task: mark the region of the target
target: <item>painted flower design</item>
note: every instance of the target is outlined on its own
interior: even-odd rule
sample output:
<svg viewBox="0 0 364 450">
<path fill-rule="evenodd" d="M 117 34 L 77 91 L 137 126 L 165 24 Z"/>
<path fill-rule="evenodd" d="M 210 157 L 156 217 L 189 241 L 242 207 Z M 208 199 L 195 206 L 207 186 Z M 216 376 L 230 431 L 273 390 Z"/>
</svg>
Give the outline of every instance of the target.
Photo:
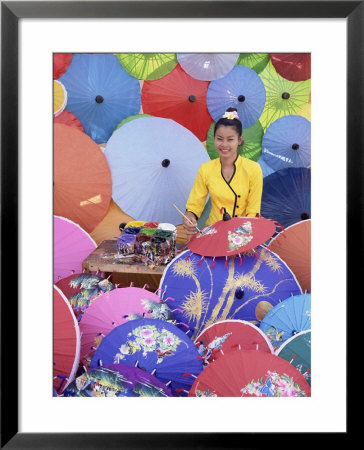
<svg viewBox="0 0 364 450">
<path fill-rule="evenodd" d="M 165 329 L 159 330 L 153 325 L 146 325 L 148 326 L 137 327 L 130 333 L 127 335 L 131 338 L 125 343 L 120 346 L 119 351 L 114 358 L 114 362 L 117 363 L 127 355 L 131 355 L 138 351 L 142 351 L 142 356 L 147 357 L 148 353 L 153 352 L 157 353 L 157 363 L 159 363 L 163 360 L 165 356 L 173 355 L 181 341 L 179 338 L 169 331 Z"/>
<path fill-rule="evenodd" d="M 262 377 L 257 380 L 253 380 L 240 390 L 242 396 L 251 396 L 284 397 L 305 397 L 306 395 L 304 390 L 300 387 L 298 383 L 294 382 L 293 379 L 286 374 L 281 375 L 276 372 L 268 371 L 264 377 Z"/>
</svg>

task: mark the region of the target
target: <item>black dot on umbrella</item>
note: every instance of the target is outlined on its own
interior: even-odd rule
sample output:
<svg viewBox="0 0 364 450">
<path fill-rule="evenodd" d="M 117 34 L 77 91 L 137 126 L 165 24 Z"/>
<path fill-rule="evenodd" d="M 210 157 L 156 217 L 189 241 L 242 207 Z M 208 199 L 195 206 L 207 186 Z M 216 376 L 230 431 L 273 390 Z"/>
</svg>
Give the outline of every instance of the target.
<svg viewBox="0 0 364 450">
<path fill-rule="evenodd" d="M 245 96 L 243 95 L 239 95 L 238 98 L 239 103 L 240 102 L 244 102 L 245 100 Z"/>
<path fill-rule="evenodd" d="M 296 143 L 292 145 L 292 149 L 294 150 L 298 150 L 299 148 L 299 144 Z"/>
<path fill-rule="evenodd" d="M 307 212 L 303 212 L 301 215 L 301 219 L 304 220 L 306 220 L 310 218 L 309 214 Z"/>
<path fill-rule="evenodd" d="M 288 92 L 284 92 L 283 94 L 282 92 L 282 99 L 285 99 L 286 100 L 290 98 L 290 94 Z"/>
<path fill-rule="evenodd" d="M 164 159 L 161 164 L 163 167 L 167 168 L 170 164 L 170 160 L 168 159 Z"/>
<path fill-rule="evenodd" d="M 244 290 L 240 287 L 238 287 L 235 292 L 235 296 L 237 299 L 241 299 L 243 298 L 245 294 Z"/>
<path fill-rule="evenodd" d="M 95 98 L 95 101 L 100 104 L 104 101 L 104 99 L 101 95 L 97 95 Z"/>
<path fill-rule="evenodd" d="M 190 95 L 189 98 L 190 103 L 191 102 L 195 102 L 197 98 L 196 97 L 195 95 Z"/>
</svg>

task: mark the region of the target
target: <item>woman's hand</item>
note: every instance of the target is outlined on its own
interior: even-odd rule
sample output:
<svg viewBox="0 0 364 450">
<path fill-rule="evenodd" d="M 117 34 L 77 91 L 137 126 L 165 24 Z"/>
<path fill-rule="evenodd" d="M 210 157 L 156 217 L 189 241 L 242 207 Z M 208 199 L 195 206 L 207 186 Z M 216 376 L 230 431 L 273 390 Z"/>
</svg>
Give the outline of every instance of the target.
<svg viewBox="0 0 364 450">
<path fill-rule="evenodd" d="M 185 214 L 186 218 L 187 216 L 189 220 L 187 220 L 184 216 L 183 221 L 183 226 L 189 238 L 192 234 L 193 234 L 197 232 L 196 226 L 197 228 L 197 222 L 195 217 L 193 213 L 189 211 L 186 211 Z"/>
</svg>

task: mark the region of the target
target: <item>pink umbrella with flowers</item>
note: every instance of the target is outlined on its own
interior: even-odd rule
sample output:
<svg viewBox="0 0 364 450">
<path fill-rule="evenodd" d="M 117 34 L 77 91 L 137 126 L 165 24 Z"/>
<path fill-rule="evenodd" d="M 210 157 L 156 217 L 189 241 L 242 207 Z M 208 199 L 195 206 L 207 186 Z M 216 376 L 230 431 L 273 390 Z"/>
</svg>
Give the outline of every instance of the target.
<svg viewBox="0 0 364 450">
<path fill-rule="evenodd" d="M 174 320 L 173 313 L 158 295 L 143 288 L 133 287 L 127 287 L 125 288 L 118 288 L 102 294 L 86 309 L 79 323 L 82 336 L 81 341 L 81 359 L 84 364 L 88 366 L 95 352 L 103 338 L 116 327 L 130 320 L 142 318 L 149 318 L 160 319 L 170 321 Z"/>
</svg>

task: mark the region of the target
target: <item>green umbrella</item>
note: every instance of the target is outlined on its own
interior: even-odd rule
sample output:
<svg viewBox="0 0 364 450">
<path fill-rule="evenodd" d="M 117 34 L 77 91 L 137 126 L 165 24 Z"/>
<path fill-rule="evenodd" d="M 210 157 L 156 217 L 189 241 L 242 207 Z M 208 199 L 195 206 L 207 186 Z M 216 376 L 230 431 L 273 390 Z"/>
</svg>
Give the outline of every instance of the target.
<svg viewBox="0 0 364 450">
<path fill-rule="evenodd" d="M 243 130 L 244 142 L 241 146 L 238 146 L 238 153 L 242 156 L 249 159 L 256 161 L 260 158 L 262 151 L 262 140 L 264 133 L 263 128 L 259 120 L 249 127 Z M 214 141 L 214 130 L 215 122 L 213 122 L 210 127 L 207 136 L 206 143 L 207 151 L 211 159 L 215 159 L 219 156 L 215 148 Z"/>
<path fill-rule="evenodd" d="M 136 115 L 131 115 L 122 120 L 116 127 L 114 130 L 115 131 L 123 125 L 135 119 L 141 118 L 144 117 L 154 117 L 154 116 L 147 114 L 134 114 Z"/>
<path fill-rule="evenodd" d="M 309 97 L 311 89 L 311 79 L 297 82 L 287 80 L 277 73 L 274 67 L 270 61 L 265 68 L 259 75 L 263 82 L 266 90 L 266 101 L 264 109 L 259 119 L 265 131 L 272 122 L 285 115 L 296 115 L 309 101 Z"/>
<path fill-rule="evenodd" d="M 259 74 L 266 66 L 270 60 L 270 57 L 268 53 L 241 53 L 236 63 L 237 64 L 246 66 L 252 69 L 257 73 Z"/>
<path fill-rule="evenodd" d="M 117 53 L 116 56 L 123 68 L 132 76 L 140 80 L 155 80 L 161 78 L 173 70 L 178 62 L 176 53 Z"/>
<path fill-rule="evenodd" d="M 284 342 L 279 348 L 276 352 L 276 355 L 289 362 L 298 370 L 303 374 L 309 384 L 311 385 L 311 330 L 306 330 L 298 333 L 293 336 Z"/>
</svg>

